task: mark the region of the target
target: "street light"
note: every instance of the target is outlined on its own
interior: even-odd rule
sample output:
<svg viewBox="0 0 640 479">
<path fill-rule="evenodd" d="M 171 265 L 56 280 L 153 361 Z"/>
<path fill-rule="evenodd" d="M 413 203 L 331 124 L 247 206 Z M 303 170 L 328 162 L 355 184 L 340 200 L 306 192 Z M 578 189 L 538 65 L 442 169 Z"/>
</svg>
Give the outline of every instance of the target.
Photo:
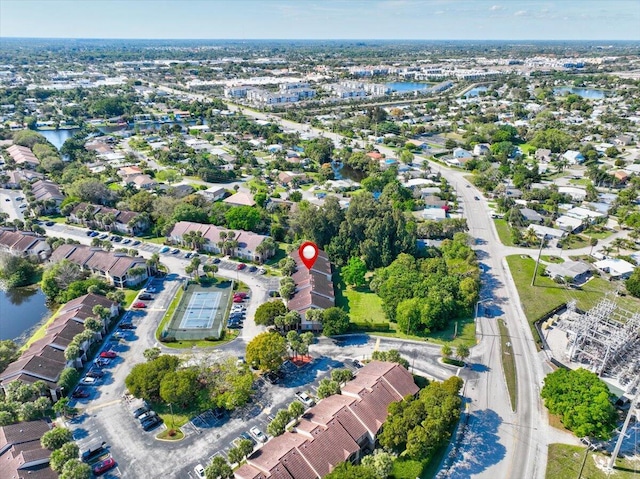
<svg viewBox="0 0 640 479">
<path fill-rule="evenodd" d="M 485 298 L 485 299 L 477 301 L 475 306 L 475 310 L 474 321 L 476 321 L 478 316 L 479 305 L 487 301 L 489 301 L 493 298 Z"/>
</svg>

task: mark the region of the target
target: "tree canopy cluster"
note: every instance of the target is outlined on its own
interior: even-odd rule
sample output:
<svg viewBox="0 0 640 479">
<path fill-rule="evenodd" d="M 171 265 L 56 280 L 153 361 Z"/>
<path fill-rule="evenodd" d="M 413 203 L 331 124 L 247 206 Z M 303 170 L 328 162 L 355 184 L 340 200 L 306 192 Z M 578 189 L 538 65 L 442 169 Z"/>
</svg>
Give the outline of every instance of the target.
<svg viewBox="0 0 640 479">
<path fill-rule="evenodd" d="M 24 258 L 7 253 L 0 253 L 0 278 L 8 288 L 24 286 L 32 283 L 34 277 L 39 270 L 38 266 L 28 258 Z"/>
<path fill-rule="evenodd" d="M 461 378 L 454 376 L 443 382 L 433 381 L 420 391 L 416 397 L 407 397 L 402 401 L 389 404 L 389 415 L 378 438 L 380 445 L 387 450 L 402 453 L 405 458 L 427 460 L 434 451 L 449 439 L 452 428 L 460 416 L 461 399 L 458 395 L 463 383 Z"/>
<path fill-rule="evenodd" d="M 51 402 L 49 398 L 45 396 L 46 384 L 42 381 L 37 381 L 33 383 L 27 383 L 17 380 L 6 384 L 4 397 L 0 401 L 0 426 L 10 425 L 22 421 L 29 421 L 43 418 L 47 412 L 51 407 Z"/>
<path fill-rule="evenodd" d="M 479 288 L 479 272 L 476 262 L 475 254 L 469 245 L 469 237 L 463 233 L 457 233 L 452 240 L 445 240 L 440 248 L 428 250 L 433 257 L 418 259 L 403 253 L 387 267 L 377 270 L 370 286 L 380 296 L 385 314 L 389 320 L 397 322 L 400 330 L 409 333 L 425 333 L 444 329 L 450 320 L 470 313 L 478 298 Z"/>
<path fill-rule="evenodd" d="M 585 369 L 581 368 L 576 370 L 559 369 L 545 377 L 541 395 L 545 405 L 551 413 L 559 416 L 564 426 L 573 432 L 579 437 L 592 437 L 600 439 L 609 439 L 616 425 L 617 417 L 615 409 L 610 399 L 611 395 L 607 386 L 597 375 Z"/>
</svg>

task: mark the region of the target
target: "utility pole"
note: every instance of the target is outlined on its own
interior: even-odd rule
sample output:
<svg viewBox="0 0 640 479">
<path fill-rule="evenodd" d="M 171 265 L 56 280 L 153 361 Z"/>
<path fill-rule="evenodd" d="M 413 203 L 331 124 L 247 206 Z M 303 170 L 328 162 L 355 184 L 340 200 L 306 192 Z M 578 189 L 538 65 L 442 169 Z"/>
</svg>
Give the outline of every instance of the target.
<svg viewBox="0 0 640 479">
<path fill-rule="evenodd" d="M 616 443 L 615 447 L 610 460 L 608 464 L 608 469 L 612 470 L 614 468 L 615 462 L 618 455 L 623 441 L 625 437 L 627 428 L 634 410 L 636 407 L 640 406 L 638 402 L 640 398 L 640 388 L 631 402 L 629 410 L 626 417 L 618 439 Z M 638 377 L 635 382 L 638 383 Z"/>
<path fill-rule="evenodd" d="M 546 238 L 546 234 L 543 234 L 542 240 L 541 241 L 539 250 L 537 258 L 533 276 L 531 283 L 531 286 L 534 286 L 534 284 L 541 256 L 542 249 Z"/>
</svg>

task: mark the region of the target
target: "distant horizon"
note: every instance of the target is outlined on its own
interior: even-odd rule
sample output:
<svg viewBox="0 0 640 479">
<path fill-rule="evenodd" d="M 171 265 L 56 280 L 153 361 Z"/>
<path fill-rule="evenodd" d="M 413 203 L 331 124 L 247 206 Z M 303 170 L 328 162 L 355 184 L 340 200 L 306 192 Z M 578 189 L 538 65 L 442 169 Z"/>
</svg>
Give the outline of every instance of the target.
<svg viewBox="0 0 640 479">
<path fill-rule="evenodd" d="M 636 0 L 577 0 L 548 1 L 526 0 L 214 0 L 0 0 L 0 30 L 3 38 L 160 40 L 270 40 L 279 39 L 302 40 L 336 40 L 483 41 L 640 41 L 640 2 Z"/>
</svg>

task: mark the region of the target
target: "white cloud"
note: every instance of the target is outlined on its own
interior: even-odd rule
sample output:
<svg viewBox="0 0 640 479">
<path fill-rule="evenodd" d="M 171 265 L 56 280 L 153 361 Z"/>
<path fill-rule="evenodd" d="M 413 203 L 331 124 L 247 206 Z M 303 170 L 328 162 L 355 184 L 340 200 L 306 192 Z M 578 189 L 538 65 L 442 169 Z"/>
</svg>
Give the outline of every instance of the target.
<svg viewBox="0 0 640 479">
<path fill-rule="evenodd" d="M 496 11 L 503 10 L 504 8 L 503 6 L 499 5 L 492 5 L 490 8 L 491 11 Z"/>
<path fill-rule="evenodd" d="M 515 11 L 514 16 L 523 16 L 527 15 L 527 11 L 525 10 L 520 10 L 516 12 Z"/>
</svg>

